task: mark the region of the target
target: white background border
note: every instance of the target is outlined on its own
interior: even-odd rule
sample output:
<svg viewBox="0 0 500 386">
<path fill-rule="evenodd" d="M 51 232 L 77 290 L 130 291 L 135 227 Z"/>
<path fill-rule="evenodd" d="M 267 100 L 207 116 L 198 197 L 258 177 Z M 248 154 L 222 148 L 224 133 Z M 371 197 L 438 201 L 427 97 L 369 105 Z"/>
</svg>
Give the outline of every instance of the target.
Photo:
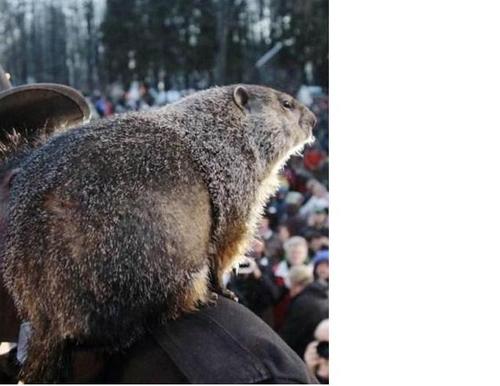
<svg viewBox="0 0 500 386">
<path fill-rule="evenodd" d="M 338 0 L 330 3 L 330 99 L 332 222 L 331 241 L 333 248 L 332 328 L 333 334 L 332 381 L 337 386 L 358 385 L 500 385 L 500 20 L 500 1 L 466 1 Z"/>
</svg>

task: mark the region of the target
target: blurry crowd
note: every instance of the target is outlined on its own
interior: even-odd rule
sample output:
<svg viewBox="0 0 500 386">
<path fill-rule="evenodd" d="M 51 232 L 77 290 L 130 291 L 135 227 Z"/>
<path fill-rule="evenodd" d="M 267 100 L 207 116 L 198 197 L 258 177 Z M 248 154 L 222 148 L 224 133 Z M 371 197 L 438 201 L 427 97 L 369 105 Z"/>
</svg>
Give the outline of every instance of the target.
<svg viewBox="0 0 500 386">
<path fill-rule="evenodd" d="M 125 90 L 121 84 L 113 84 L 108 88 L 106 93 L 96 90 L 88 97 L 94 110 L 92 116 L 101 118 L 129 111 L 142 111 L 172 103 L 196 91 L 193 89 L 180 90 L 174 89 L 165 90 L 165 86 L 163 82 L 159 82 L 156 87 L 144 82 L 133 81 L 128 89 Z"/>
<path fill-rule="evenodd" d="M 273 328 L 304 361 L 322 383 L 328 383 L 328 368 L 329 346 L 328 338 L 329 318 L 329 231 L 328 218 L 329 214 L 328 155 L 328 96 L 314 87 L 302 87 L 296 96 L 314 112 L 318 119 L 314 134 L 317 141 L 305 150 L 302 157 L 296 156 L 292 157 L 283 171 L 279 190 L 266 207 L 252 250 L 244 262 L 230 275 L 226 276 L 226 287 L 234 293 L 241 303 L 249 308 Z M 115 85 L 106 96 L 95 92 L 91 100 L 97 114 L 101 117 L 133 110 L 144 110 L 174 102 L 196 90 L 166 90 L 161 83 L 156 87 L 134 82 L 126 92 Z"/>
</svg>

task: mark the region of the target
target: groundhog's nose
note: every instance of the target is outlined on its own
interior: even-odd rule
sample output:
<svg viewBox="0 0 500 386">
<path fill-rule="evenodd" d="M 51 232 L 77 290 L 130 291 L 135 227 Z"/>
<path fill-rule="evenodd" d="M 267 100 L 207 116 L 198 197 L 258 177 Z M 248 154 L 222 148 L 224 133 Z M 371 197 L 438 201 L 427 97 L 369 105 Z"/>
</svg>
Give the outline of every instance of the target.
<svg viewBox="0 0 500 386">
<path fill-rule="evenodd" d="M 303 113 L 301 121 L 301 125 L 305 125 L 310 127 L 311 129 L 314 128 L 317 122 L 317 118 L 315 116 L 309 109 L 305 109 L 305 110 Z"/>
</svg>

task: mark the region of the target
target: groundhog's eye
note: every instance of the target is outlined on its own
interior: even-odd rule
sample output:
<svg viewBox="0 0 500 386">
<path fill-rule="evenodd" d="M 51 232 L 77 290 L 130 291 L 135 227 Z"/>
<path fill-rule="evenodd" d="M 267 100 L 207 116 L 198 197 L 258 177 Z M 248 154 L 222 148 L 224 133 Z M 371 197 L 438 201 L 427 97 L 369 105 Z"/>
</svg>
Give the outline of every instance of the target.
<svg viewBox="0 0 500 386">
<path fill-rule="evenodd" d="M 287 100 L 286 100 L 282 102 L 282 106 L 287 109 L 292 109 L 293 107 L 293 103 L 291 101 Z"/>
</svg>

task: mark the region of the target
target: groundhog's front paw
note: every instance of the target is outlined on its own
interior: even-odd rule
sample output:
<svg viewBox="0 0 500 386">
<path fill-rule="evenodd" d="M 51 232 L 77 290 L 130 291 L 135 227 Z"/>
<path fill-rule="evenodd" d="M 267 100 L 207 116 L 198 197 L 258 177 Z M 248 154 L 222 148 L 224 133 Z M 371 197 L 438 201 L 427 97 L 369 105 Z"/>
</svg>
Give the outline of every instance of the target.
<svg viewBox="0 0 500 386">
<path fill-rule="evenodd" d="M 214 292 L 210 292 L 208 299 L 207 304 L 211 306 L 215 306 L 217 304 L 217 300 L 218 300 L 219 296 L 218 294 Z"/>
<path fill-rule="evenodd" d="M 234 301 L 238 302 L 238 299 L 234 292 L 231 291 L 227 289 L 221 289 L 217 292 L 211 292 L 208 299 L 207 304 L 212 305 L 216 305 L 219 297 L 219 294 Z"/>
<path fill-rule="evenodd" d="M 221 291 L 221 295 L 225 297 L 235 301 L 236 303 L 239 300 L 235 293 L 233 291 L 226 289 L 228 288 L 223 288 Z"/>
</svg>

